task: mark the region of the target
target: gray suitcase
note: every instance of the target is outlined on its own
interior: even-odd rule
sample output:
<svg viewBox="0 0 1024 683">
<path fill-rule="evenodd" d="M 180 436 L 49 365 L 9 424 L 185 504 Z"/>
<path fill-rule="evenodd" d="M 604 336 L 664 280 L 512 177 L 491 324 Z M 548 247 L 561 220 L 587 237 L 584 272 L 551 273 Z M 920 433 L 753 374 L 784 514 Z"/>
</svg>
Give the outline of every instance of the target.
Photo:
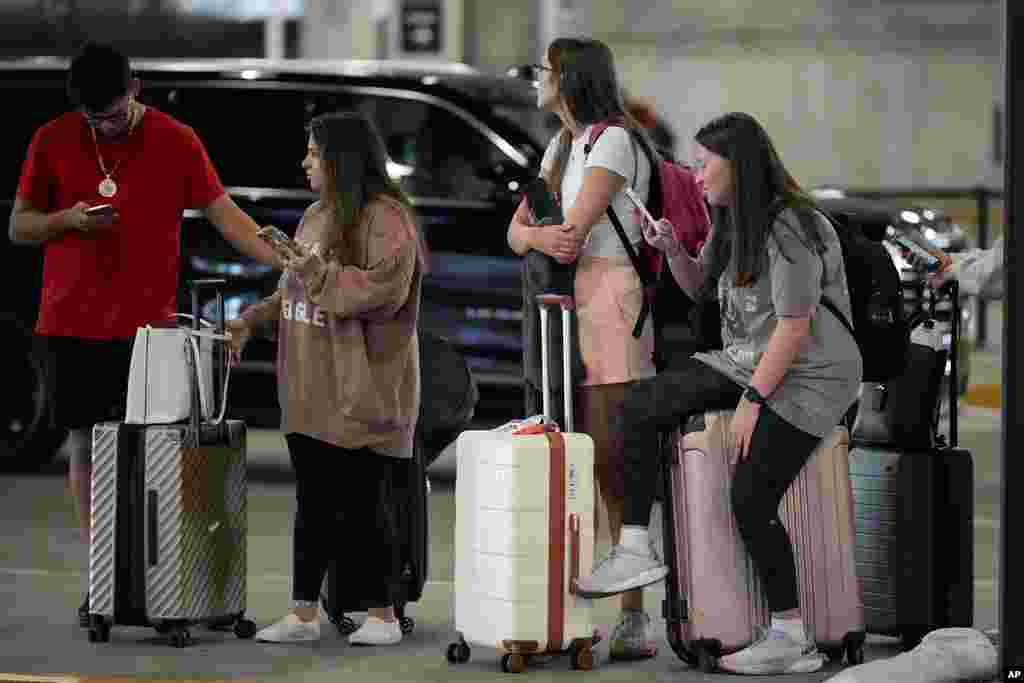
<svg viewBox="0 0 1024 683">
<path fill-rule="evenodd" d="M 226 420 L 218 424 L 200 423 L 195 416 L 189 423 L 142 425 L 108 422 L 94 425 L 91 495 L 92 523 L 89 572 L 90 642 L 108 642 L 112 625 L 149 626 L 168 636 L 171 644 L 181 648 L 191 642 L 189 627 L 200 624 L 215 628 L 233 628 L 237 637 L 250 638 L 255 634 L 255 624 L 244 618 L 246 595 L 246 425 L 238 420 Z M 193 390 L 193 416 L 198 415 L 198 398 Z"/>
</svg>

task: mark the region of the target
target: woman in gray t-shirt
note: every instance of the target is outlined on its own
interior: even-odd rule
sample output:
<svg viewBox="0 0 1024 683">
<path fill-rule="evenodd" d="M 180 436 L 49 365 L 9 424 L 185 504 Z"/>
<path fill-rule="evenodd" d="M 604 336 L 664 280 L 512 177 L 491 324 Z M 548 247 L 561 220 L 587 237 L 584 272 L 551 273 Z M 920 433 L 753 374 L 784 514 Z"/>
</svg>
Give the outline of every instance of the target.
<svg viewBox="0 0 1024 683">
<path fill-rule="evenodd" d="M 672 236 L 672 226 L 663 220 L 644 229 L 648 242 L 666 252 L 672 273 L 684 291 L 696 299 L 703 290 L 716 289 L 722 312 L 722 349 L 699 353 L 654 378 L 637 382 L 629 388 L 622 422 L 627 470 L 624 524 L 620 542 L 590 575 L 578 579 L 579 592 L 586 597 L 603 597 L 650 584 L 666 576 L 667 570 L 651 551 L 647 530 L 657 474 L 658 430 L 674 428 L 684 416 L 716 409 L 735 409 L 730 431 L 739 451 L 732 483 L 732 502 L 737 525 L 762 578 L 772 616 L 771 628 L 748 648 L 719 659 L 719 667 L 735 673 L 772 674 L 807 672 L 820 668 L 822 660 L 807 637 L 801 615 L 792 545 L 778 515 L 778 504 L 822 438 L 836 426 L 855 399 L 862 375 L 862 360 L 854 338 L 834 312 L 820 302 L 826 297 L 846 320 L 852 318 L 841 247 L 835 230 L 786 171 L 765 131 L 750 115 L 732 112 L 709 122 L 695 136 L 699 176 L 715 215 L 713 234 L 697 256 L 689 255 Z"/>
</svg>

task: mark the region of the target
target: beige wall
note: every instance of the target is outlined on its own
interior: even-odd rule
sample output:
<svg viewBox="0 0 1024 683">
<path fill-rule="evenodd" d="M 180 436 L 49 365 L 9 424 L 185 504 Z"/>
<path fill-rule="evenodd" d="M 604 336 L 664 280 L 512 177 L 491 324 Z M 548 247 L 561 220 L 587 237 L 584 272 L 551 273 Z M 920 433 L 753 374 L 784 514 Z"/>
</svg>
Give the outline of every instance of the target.
<svg viewBox="0 0 1024 683">
<path fill-rule="evenodd" d="M 398 51 L 399 45 L 397 12 L 398 0 L 306 0 L 304 8 L 302 56 L 317 59 L 372 59 L 378 55 L 377 19 L 390 18 L 391 56 L 397 58 L 405 57 Z M 443 0 L 444 25 L 443 29 L 444 51 L 437 59 L 452 61 L 462 61 L 464 57 L 463 40 L 465 32 L 464 21 L 464 0 Z"/>
<path fill-rule="evenodd" d="M 754 114 L 771 134 L 786 165 L 806 184 L 837 183 L 862 186 L 963 185 L 999 181 L 1000 168 L 992 163 L 992 110 L 998 88 L 998 65 L 984 58 L 935 53 L 914 55 L 896 54 L 817 53 L 810 50 L 771 55 L 731 53 L 714 56 L 680 55 L 669 49 L 631 44 L 615 48 L 623 81 L 634 93 L 652 98 L 660 114 L 674 127 L 682 142 L 688 142 L 702 123 L 722 112 L 738 110 Z M 676 151 L 685 156 L 685 145 Z"/>
<path fill-rule="evenodd" d="M 654 100 L 659 111 L 686 143 L 709 117 L 735 109 L 755 114 L 773 137 L 786 164 L 804 183 L 878 186 L 1002 184 L 1002 167 L 993 162 L 993 108 L 1002 96 L 1000 4 L 983 0 L 878 2 L 874 0 L 724 0 L 708 4 L 685 0 L 630 0 L 629 4 L 592 0 L 592 33 L 613 47 L 625 87 Z M 676 151 L 685 156 L 687 144 Z"/>
<path fill-rule="evenodd" d="M 759 118 L 775 140 L 785 162 L 804 183 L 878 186 L 1002 184 L 1002 168 L 992 162 L 994 106 L 1002 97 L 1002 32 L 1000 4 L 986 0 L 724 0 L 712 3 L 679 0 L 446 0 L 446 58 L 465 61 L 490 72 L 502 72 L 508 65 L 539 59 L 545 14 L 569 8 L 585 19 L 593 35 L 606 41 L 615 51 L 624 85 L 634 93 L 649 97 L 685 144 L 708 118 L 729 110 L 746 110 Z M 308 56 L 372 57 L 377 53 L 373 14 L 394 7 L 397 0 L 307 0 L 309 31 L 321 33 L 321 53 L 310 49 Z M 333 27 L 323 14 L 344 15 L 345 29 Z"/>
</svg>

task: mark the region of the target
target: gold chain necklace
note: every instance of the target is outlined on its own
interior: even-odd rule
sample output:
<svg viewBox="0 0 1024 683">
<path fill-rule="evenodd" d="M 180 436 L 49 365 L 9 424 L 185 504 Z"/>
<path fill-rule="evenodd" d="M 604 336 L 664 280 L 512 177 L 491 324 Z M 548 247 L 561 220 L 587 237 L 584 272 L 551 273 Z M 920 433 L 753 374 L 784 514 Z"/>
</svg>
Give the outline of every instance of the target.
<svg viewBox="0 0 1024 683">
<path fill-rule="evenodd" d="M 100 195 L 106 198 L 113 198 L 117 193 L 118 187 L 112 176 L 121 165 L 127 156 L 123 157 L 108 172 L 99 148 L 94 126 L 89 126 L 92 137 L 100 171 L 105 176 L 98 186 L 98 191 Z M 137 118 L 135 115 L 136 110 L 133 106 L 130 110 L 130 118 L 128 136 L 129 140 L 137 123 Z"/>
</svg>

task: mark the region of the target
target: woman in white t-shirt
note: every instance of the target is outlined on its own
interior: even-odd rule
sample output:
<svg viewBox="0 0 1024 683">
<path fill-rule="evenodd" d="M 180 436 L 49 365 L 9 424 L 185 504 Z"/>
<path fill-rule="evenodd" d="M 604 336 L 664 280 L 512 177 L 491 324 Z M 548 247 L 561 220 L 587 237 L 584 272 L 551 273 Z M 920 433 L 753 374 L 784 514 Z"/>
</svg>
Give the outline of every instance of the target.
<svg viewBox="0 0 1024 683">
<path fill-rule="evenodd" d="M 574 290 L 579 331 L 578 338 L 585 371 L 576 394 L 577 429 L 589 434 L 595 442 L 595 477 L 608 513 L 610 537 L 618 544 L 622 520 L 624 489 L 623 436 L 609 429 L 613 416 L 621 413 L 627 384 L 655 376 L 653 326 L 649 315 L 638 338 L 631 335 L 644 302 L 641 282 L 606 212 L 613 207 L 633 248 L 638 250 L 643 239 L 641 225 L 624 190 L 631 186 L 643 201 L 648 197 L 652 165 L 641 144 L 651 149 L 638 124 L 627 114 L 609 48 L 597 40 L 558 38 L 547 48 L 542 65 L 538 65 L 538 107 L 558 114 L 563 127 L 549 145 L 542 161 L 542 176 L 560 201 L 566 224 L 554 226 L 531 226 L 526 208 L 521 208 L 509 223 L 508 240 L 512 249 L 521 256 L 534 248 L 564 263 L 577 263 Z M 611 636 L 611 655 L 617 659 L 634 659 L 655 656 L 657 648 L 643 604 L 643 589 L 623 593 L 621 617 Z M 589 149 L 593 124 L 611 122 Z"/>
</svg>

